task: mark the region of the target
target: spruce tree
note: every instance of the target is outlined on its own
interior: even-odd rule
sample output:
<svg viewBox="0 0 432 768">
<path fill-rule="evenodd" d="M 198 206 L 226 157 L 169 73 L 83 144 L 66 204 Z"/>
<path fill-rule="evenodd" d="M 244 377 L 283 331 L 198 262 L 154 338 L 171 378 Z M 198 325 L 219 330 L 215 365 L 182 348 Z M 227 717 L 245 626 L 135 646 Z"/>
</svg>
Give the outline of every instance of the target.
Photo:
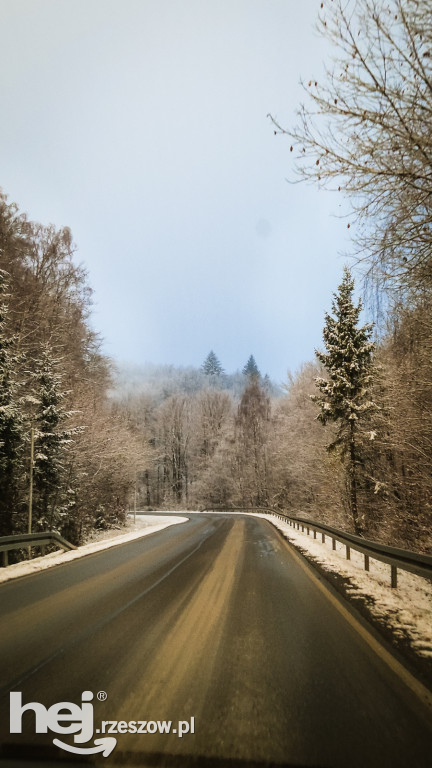
<svg viewBox="0 0 432 768">
<path fill-rule="evenodd" d="M 18 491 L 18 485 L 22 470 L 23 440 L 23 422 L 19 405 L 16 371 L 20 358 L 14 352 L 15 337 L 11 336 L 8 331 L 8 307 L 7 302 L 8 274 L 0 269 L 0 535 L 7 535 L 12 533 L 14 529 L 14 514 L 16 510 Z"/>
<path fill-rule="evenodd" d="M 35 399 L 37 406 L 34 419 L 35 425 L 34 490 L 34 517 L 38 528 L 43 530 L 56 528 L 60 530 L 62 521 L 66 522 L 67 508 L 67 489 L 65 485 L 65 464 L 67 447 L 71 442 L 72 436 L 77 430 L 65 430 L 63 424 L 71 415 L 65 408 L 63 402 L 68 393 L 63 391 L 61 385 L 61 376 L 57 369 L 60 361 L 53 359 L 49 346 L 45 345 L 32 378 L 35 383 Z"/>
<path fill-rule="evenodd" d="M 373 324 L 359 325 L 359 316 L 362 309 L 362 301 L 354 305 L 353 298 L 354 284 L 349 269 L 345 267 L 342 281 L 332 303 L 333 317 L 326 312 L 323 336 L 326 352 L 315 351 L 317 358 L 328 371 L 328 379 L 316 378 L 316 384 L 321 394 L 312 396 L 313 401 L 321 408 L 317 418 L 324 426 L 329 422 L 334 422 L 338 425 L 337 438 L 327 449 L 332 450 L 339 448 L 347 471 L 349 491 L 349 505 L 356 534 L 362 534 L 362 525 L 358 508 L 358 484 L 361 459 L 359 452 L 360 425 L 376 407 L 372 399 L 371 390 L 374 369 L 373 362 L 374 344 L 371 340 Z"/>
<path fill-rule="evenodd" d="M 210 376 L 217 376 L 223 374 L 224 370 L 221 364 L 213 350 L 212 349 L 207 356 L 202 366 L 203 373 Z"/>
<path fill-rule="evenodd" d="M 251 378 L 260 378 L 260 372 L 256 363 L 254 356 L 250 355 L 249 359 L 243 369 L 243 374 Z"/>
</svg>

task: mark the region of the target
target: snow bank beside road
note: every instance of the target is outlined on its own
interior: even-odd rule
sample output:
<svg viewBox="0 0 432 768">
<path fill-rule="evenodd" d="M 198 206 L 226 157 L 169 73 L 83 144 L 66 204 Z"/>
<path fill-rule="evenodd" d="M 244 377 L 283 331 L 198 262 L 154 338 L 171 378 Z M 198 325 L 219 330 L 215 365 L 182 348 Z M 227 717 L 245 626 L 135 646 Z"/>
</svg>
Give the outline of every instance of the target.
<svg viewBox="0 0 432 768">
<path fill-rule="evenodd" d="M 432 582 L 403 570 L 398 570 L 398 586 L 395 590 L 390 587 L 390 566 L 382 562 L 370 559 L 370 572 L 364 571 L 364 556 L 351 548 L 351 560 L 346 560 L 346 546 L 338 542 L 336 551 L 331 550 L 331 540 L 328 536 L 325 543 L 291 527 L 286 523 L 268 515 L 252 513 L 268 520 L 280 530 L 286 538 L 307 556 L 319 563 L 324 570 L 333 571 L 349 579 L 350 583 L 346 588 L 351 599 L 362 598 L 368 600 L 368 606 L 371 613 L 391 626 L 395 635 L 401 638 L 408 638 L 411 646 L 418 656 L 432 660 Z"/>
<path fill-rule="evenodd" d="M 47 569 L 117 545 L 125 543 L 161 530 L 172 525 L 185 522 L 189 519 L 183 516 L 179 516 L 175 515 L 137 515 L 135 524 L 133 520 L 133 515 L 129 515 L 127 524 L 123 529 L 126 533 L 119 534 L 119 529 L 114 531 L 113 529 L 96 534 L 88 543 L 79 547 L 75 550 L 64 552 L 57 552 L 28 561 L 17 563 L 0 569 L 0 583 Z"/>
</svg>

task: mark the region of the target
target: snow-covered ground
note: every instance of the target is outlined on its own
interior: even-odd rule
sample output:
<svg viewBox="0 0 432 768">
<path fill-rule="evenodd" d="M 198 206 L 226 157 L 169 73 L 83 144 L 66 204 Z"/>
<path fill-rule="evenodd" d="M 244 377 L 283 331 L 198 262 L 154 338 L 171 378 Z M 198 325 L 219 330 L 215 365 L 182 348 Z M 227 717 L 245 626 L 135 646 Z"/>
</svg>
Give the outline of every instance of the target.
<svg viewBox="0 0 432 768">
<path fill-rule="evenodd" d="M 75 550 L 64 552 L 62 551 L 14 564 L 0 570 L 0 583 L 50 568 L 82 557 L 153 533 L 175 524 L 186 522 L 188 518 L 177 512 L 169 513 L 165 516 L 147 514 L 137 515 L 135 523 L 133 515 L 129 515 L 126 526 L 118 529 L 112 529 L 95 534 L 88 542 Z"/>
<path fill-rule="evenodd" d="M 370 600 L 369 609 L 373 614 L 391 626 L 396 636 L 408 638 L 411 646 L 418 655 L 424 658 L 432 659 L 432 581 L 398 569 L 398 585 L 396 589 L 390 588 L 390 566 L 374 559 L 370 558 L 370 572 L 364 571 L 364 556 L 351 548 L 351 560 L 346 560 L 346 546 L 337 542 L 335 552 L 331 547 L 331 540 L 327 535 L 326 543 L 322 543 L 320 533 L 314 540 L 312 531 L 309 535 L 296 530 L 287 523 L 269 515 L 252 513 L 271 521 L 282 532 L 285 537 L 308 557 L 319 563 L 324 570 L 336 572 L 350 581 L 347 590 L 353 600 L 361 598 Z"/>
</svg>

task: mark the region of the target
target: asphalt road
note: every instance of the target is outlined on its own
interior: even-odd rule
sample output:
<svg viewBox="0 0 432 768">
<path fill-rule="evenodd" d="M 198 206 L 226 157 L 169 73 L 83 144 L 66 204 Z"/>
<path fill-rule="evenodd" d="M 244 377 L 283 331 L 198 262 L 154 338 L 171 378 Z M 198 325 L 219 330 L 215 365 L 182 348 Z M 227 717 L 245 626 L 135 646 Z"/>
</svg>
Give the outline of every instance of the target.
<svg viewBox="0 0 432 768">
<path fill-rule="evenodd" d="M 348 768 L 429 768 L 432 764 L 432 732 L 429 713 L 327 598 L 268 521 L 244 516 L 196 515 L 190 521 L 145 538 L 0 586 L 0 661 L 1 668 L 0 731 L 5 765 L 54 765 L 57 758 L 69 759 L 73 756 L 52 747 L 53 733 L 34 734 L 34 716 L 23 715 L 23 734 L 9 734 L 9 691 L 21 691 L 24 704 L 35 701 L 48 707 L 60 701 L 80 704 L 82 691 L 107 692 L 106 701 L 94 700 L 94 728 L 104 721 L 163 721 L 194 723 L 194 733 L 122 733 L 115 736 L 118 745 L 109 757 L 99 759 L 103 765 L 227 766 L 233 768 L 270 765 Z M 60 737 L 72 744 L 73 736 Z"/>
</svg>

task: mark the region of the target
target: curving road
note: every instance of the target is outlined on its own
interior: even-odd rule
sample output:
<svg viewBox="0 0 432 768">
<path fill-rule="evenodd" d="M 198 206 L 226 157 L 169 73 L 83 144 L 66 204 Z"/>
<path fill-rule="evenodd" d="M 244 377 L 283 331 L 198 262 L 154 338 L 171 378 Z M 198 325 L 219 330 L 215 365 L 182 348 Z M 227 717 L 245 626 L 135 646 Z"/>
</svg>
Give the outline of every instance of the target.
<svg viewBox="0 0 432 768">
<path fill-rule="evenodd" d="M 233 768 L 276 766 L 313 766 L 341 768 L 430 768 L 432 749 L 430 714 L 336 607 L 268 521 L 247 516 L 191 515 L 190 522 L 0 587 L 0 663 L 1 667 L 0 730 L 4 766 L 54 765 L 73 756 L 52 746 L 53 734 L 34 734 L 34 719 L 24 714 L 24 734 L 9 734 L 9 691 L 22 691 L 24 704 L 35 700 L 48 706 L 61 701 L 80 703 L 82 691 L 106 691 L 108 699 L 94 702 L 95 728 L 105 721 L 164 721 L 194 723 L 194 733 L 117 733 L 117 747 L 108 758 L 98 757 L 102 765 L 226 766 Z M 70 735 L 61 738 L 73 744 Z"/>
</svg>

